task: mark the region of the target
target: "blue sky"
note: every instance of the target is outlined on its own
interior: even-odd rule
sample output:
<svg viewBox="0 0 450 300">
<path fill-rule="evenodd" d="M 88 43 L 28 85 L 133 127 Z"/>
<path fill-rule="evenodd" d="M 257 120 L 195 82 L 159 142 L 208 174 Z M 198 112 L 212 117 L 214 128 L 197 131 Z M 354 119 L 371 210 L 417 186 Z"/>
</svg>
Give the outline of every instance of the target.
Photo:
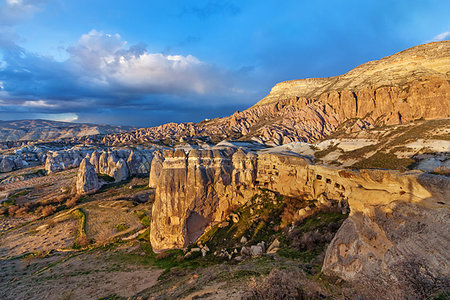
<svg viewBox="0 0 450 300">
<path fill-rule="evenodd" d="M 450 2 L 427 0 L 303 1 L 205 0 L 201 1 L 171 0 L 160 1 L 142 0 L 90 0 L 0 0 L 0 120 L 35 118 L 141 126 L 152 126 L 167 122 L 196 121 L 225 115 L 249 107 L 265 96 L 273 85 L 283 80 L 340 75 L 360 64 L 383 57 L 422 43 L 450 38 Z"/>
</svg>

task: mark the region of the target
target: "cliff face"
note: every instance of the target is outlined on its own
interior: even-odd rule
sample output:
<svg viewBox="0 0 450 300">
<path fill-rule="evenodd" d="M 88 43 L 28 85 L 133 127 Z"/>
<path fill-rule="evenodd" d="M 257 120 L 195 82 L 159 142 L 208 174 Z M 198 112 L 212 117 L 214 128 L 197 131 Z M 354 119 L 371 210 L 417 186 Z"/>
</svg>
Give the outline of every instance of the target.
<svg viewBox="0 0 450 300">
<path fill-rule="evenodd" d="M 159 250 L 184 247 L 193 242 L 210 226 L 226 219 L 230 208 L 248 201 L 258 188 L 266 188 L 290 197 L 317 199 L 323 202 L 338 203 L 342 207 L 348 204 L 351 212 L 327 250 L 323 268 L 324 273 L 336 275 L 348 280 L 358 281 L 371 280 L 375 286 L 386 286 L 393 277 L 396 285 L 404 287 L 408 279 L 403 275 L 416 260 L 424 266 L 425 273 L 439 280 L 448 276 L 449 258 L 446 241 L 450 238 L 449 206 L 450 180 L 444 176 L 424 175 L 420 173 L 401 173 L 394 171 L 370 170 L 352 171 L 312 165 L 305 158 L 276 154 L 246 154 L 241 151 L 205 151 L 193 150 L 187 155 L 181 150 L 165 152 L 152 213 L 153 217 L 150 238 L 153 248 Z"/>
<path fill-rule="evenodd" d="M 155 201 L 152 210 L 152 219 L 150 240 L 154 249 L 159 250 L 184 247 L 195 241 L 204 231 L 207 226 L 215 222 L 220 222 L 227 216 L 230 209 L 233 205 L 241 205 L 245 194 L 252 193 L 246 186 L 252 186 L 255 178 L 253 163 L 256 157 L 251 154 L 246 155 L 241 150 L 233 154 L 233 150 L 225 151 L 193 150 L 187 155 L 181 150 L 172 151 L 168 150 L 163 152 L 163 160 L 156 188 Z M 150 174 L 153 181 L 155 175 Z"/>
<path fill-rule="evenodd" d="M 281 82 L 274 87 L 269 95 L 247 110 L 225 117 L 199 123 L 171 123 L 151 128 L 142 129 L 129 133 L 106 136 L 102 142 L 111 145 L 141 142 L 169 138 L 177 141 L 181 138 L 213 137 L 216 141 L 234 137 L 252 138 L 262 143 L 279 145 L 297 141 L 314 142 L 331 134 L 341 125 L 345 123 L 349 126 L 354 126 L 353 131 L 375 126 L 399 124 L 423 118 L 428 119 L 446 118 L 450 116 L 450 104 L 448 100 L 450 95 L 450 41 L 444 41 L 417 46 L 385 58 L 364 64 L 343 75 L 327 78 L 314 78 Z"/>
</svg>

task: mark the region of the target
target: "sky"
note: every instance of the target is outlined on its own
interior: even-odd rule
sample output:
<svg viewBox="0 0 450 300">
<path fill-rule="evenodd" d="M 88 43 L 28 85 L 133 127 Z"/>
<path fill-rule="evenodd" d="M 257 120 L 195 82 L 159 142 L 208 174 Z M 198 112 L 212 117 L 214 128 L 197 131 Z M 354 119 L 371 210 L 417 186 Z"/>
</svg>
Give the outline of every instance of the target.
<svg viewBox="0 0 450 300">
<path fill-rule="evenodd" d="M 147 127 L 170 122 L 200 121 L 206 118 L 226 116 L 237 110 L 244 110 L 263 98 L 277 82 L 287 80 L 340 75 L 365 62 L 378 59 L 423 43 L 450 39 L 450 0 L 317 0 L 313 1 L 293 0 L 190 0 L 0 0 L 0 120 L 40 119 Z"/>
</svg>

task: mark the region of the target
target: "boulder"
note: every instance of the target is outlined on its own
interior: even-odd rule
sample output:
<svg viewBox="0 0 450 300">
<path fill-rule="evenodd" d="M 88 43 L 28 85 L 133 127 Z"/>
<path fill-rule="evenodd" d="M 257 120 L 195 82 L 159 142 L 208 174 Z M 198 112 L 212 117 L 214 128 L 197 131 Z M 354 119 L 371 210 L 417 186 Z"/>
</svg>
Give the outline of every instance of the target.
<svg viewBox="0 0 450 300">
<path fill-rule="evenodd" d="M 267 250 L 267 254 L 276 254 L 279 249 L 280 245 L 280 243 L 278 239 L 275 239 L 272 243 Z"/>
<path fill-rule="evenodd" d="M 3 157 L 0 163 L 0 172 L 9 172 L 13 170 L 16 167 L 13 160 L 10 158 L 6 156 L 7 157 Z"/>
</svg>

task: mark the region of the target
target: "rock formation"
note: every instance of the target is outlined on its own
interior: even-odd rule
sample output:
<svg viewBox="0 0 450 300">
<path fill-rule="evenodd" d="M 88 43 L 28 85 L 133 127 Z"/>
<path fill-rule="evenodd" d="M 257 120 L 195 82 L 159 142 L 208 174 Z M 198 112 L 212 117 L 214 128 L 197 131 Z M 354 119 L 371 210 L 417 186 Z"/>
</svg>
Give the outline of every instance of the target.
<svg viewBox="0 0 450 300">
<path fill-rule="evenodd" d="M 336 275 L 349 281 L 358 282 L 367 286 L 366 290 L 383 294 L 393 298 L 407 298 L 421 290 L 429 289 L 427 293 L 432 293 L 434 288 L 448 286 L 450 255 L 448 251 L 448 242 L 450 238 L 449 206 L 450 180 L 442 176 L 410 174 L 406 175 L 388 171 L 375 171 L 352 172 L 348 181 L 361 187 L 353 187 L 348 199 L 351 210 L 351 214 L 341 227 L 328 248 L 322 269 L 325 274 Z M 341 173 L 345 178 L 349 175 L 345 173 Z"/>
<path fill-rule="evenodd" d="M 79 195 L 86 194 L 94 192 L 98 190 L 100 186 L 96 172 L 94 167 L 87 158 L 84 158 L 81 163 L 78 170 L 76 181 L 76 190 Z"/>
<path fill-rule="evenodd" d="M 235 113 L 228 117 L 205 121 L 200 123 L 169 123 L 157 127 L 140 129 L 135 132 L 104 136 L 102 143 L 112 145 L 148 142 L 148 141 L 170 139 L 176 141 L 190 137 L 195 138 L 203 137 L 220 140 L 232 138 L 247 137 L 269 145 L 279 145 L 296 141 L 313 142 L 325 137 L 337 130 L 338 126 L 345 126 L 352 132 L 381 125 L 399 124 L 422 118 L 427 119 L 446 118 L 450 116 L 450 104 L 448 100 L 450 95 L 449 75 L 450 71 L 450 40 L 417 46 L 385 58 L 364 64 L 343 75 L 327 78 L 314 78 L 282 82 L 273 87 L 269 95 L 247 110 Z"/>
<path fill-rule="evenodd" d="M 9 172 L 13 170 L 16 166 L 14 162 L 11 158 L 7 157 L 3 157 L 2 159 L 1 157 L 0 168 L 0 172 Z"/>
<path fill-rule="evenodd" d="M 162 166 L 164 159 L 163 154 L 159 151 L 158 150 L 153 153 L 153 156 L 154 154 L 151 164 L 149 178 L 149 187 L 154 188 L 156 188 L 162 167 Z"/>
<path fill-rule="evenodd" d="M 195 241 L 204 231 L 207 226 L 215 222 L 219 222 L 225 218 L 233 205 L 241 205 L 246 196 L 250 196 L 252 191 L 251 187 L 256 176 L 253 168 L 256 157 L 252 154 L 247 155 L 242 151 L 237 152 L 233 155 L 234 149 L 226 150 L 191 150 L 187 156 L 183 150 L 164 150 L 162 166 L 157 184 L 155 200 L 152 210 L 152 228 L 150 238 L 153 246 L 156 251 L 167 249 L 184 247 Z M 151 179 L 155 181 L 156 173 Z"/>
<path fill-rule="evenodd" d="M 314 165 L 302 157 L 288 155 L 261 153 L 257 155 L 231 150 L 214 151 L 204 150 L 193 150 L 187 155 L 181 150 L 164 152 L 164 160 L 158 181 L 155 200 L 153 207 L 150 240 L 155 251 L 185 247 L 196 240 L 209 226 L 227 219 L 230 207 L 244 203 L 262 187 L 290 197 L 315 199 L 344 206 L 349 205 L 351 213 L 328 248 L 323 267 L 324 273 L 336 275 L 351 281 L 371 280 L 375 286 L 386 286 L 390 279 L 395 278 L 397 286 L 405 286 L 404 272 L 417 261 L 425 270 L 425 277 L 429 275 L 438 280 L 448 278 L 449 258 L 447 246 L 450 239 L 449 205 L 450 181 L 447 177 L 425 174 L 419 172 L 401 173 L 395 171 L 369 170 L 353 171 Z"/>
<path fill-rule="evenodd" d="M 150 168 L 152 157 L 151 151 L 140 151 L 125 149 L 96 151 L 81 149 L 67 149 L 69 150 L 50 151 L 48 152 L 45 163 L 45 168 L 49 174 L 55 172 L 61 171 L 66 169 L 78 167 L 83 157 L 86 157 L 93 166 L 97 173 L 104 174 L 115 178 L 116 182 L 121 181 L 131 176 L 148 174 L 150 172 Z"/>
</svg>

